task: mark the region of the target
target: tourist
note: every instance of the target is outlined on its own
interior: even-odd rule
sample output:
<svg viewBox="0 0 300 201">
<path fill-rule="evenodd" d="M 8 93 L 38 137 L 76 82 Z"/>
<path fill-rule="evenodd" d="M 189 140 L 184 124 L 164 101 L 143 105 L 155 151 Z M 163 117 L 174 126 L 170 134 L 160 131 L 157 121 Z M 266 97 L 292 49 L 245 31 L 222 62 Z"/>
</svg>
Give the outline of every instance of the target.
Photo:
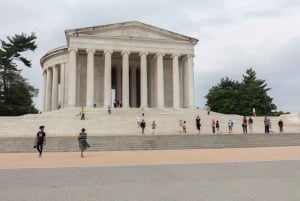
<svg viewBox="0 0 300 201">
<path fill-rule="evenodd" d="M 247 119 L 245 115 L 242 121 L 243 134 L 247 134 L 247 122 L 248 124 Z"/>
<path fill-rule="evenodd" d="M 183 131 L 183 133 L 187 133 L 186 125 L 186 121 L 183 121 L 182 127 Z"/>
<path fill-rule="evenodd" d="M 254 117 L 256 117 L 256 109 L 254 107 L 253 109 L 252 112 L 253 110 L 252 115 Z"/>
<path fill-rule="evenodd" d="M 37 149 L 39 153 L 39 157 L 43 156 L 42 155 L 43 150 L 43 146 L 46 145 L 46 133 L 44 131 L 44 126 L 40 126 L 39 129 L 41 130 L 37 132 L 35 140 L 34 147 L 35 148 Z"/>
<path fill-rule="evenodd" d="M 111 114 L 111 107 L 112 106 L 108 105 L 108 114 Z"/>
<path fill-rule="evenodd" d="M 253 133 L 253 118 L 252 120 L 251 115 L 248 120 L 248 124 L 250 132 L 251 133 Z"/>
<path fill-rule="evenodd" d="M 265 134 L 269 134 L 269 118 L 268 120 L 267 116 L 265 116 L 264 120 Z"/>
<path fill-rule="evenodd" d="M 86 112 L 84 107 L 83 106 L 80 113 L 81 119 L 81 120 L 85 120 L 85 114 Z"/>
<path fill-rule="evenodd" d="M 81 152 L 81 157 L 84 157 L 83 154 L 84 151 L 86 151 L 86 149 L 90 147 L 90 146 L 87 141 L 87 133 L 85 133 L 85 128 L 82 128 L 81 131 L 78 136 L 79 147 Z"/>
<path fill-rule="evenodd" d="M 212 119 L 212 124 L 211 122 L 212 130 L 213 134 L 215 134 L 215 131 L 216 123 L 214 119 Z"/>
<path fill-rule="evenodd" d="M 279 132 L 282 133 L 283 133 L 283 122 L 281 118 L 278 123 L 279 128 Z"/>
<path fill-rule="evenodd" d="M 229 129 L 228 133 L 232 133 L 233 125 L 234 125 L 233 121 L 229 120 L 228 123 L 228 129 Z"/>
<path fill-rule="evenodd" d="M 143 118 L 145 114 L 144 108 L 141 108 L 141 114 Z"/>
<path fill-rule="evenodd" d="M 219 129 L 220 127 L 218 119 L 216 122 L 216 126 L 217 134 L 219 134 Z"/>
<path fill-rule="evenodd" d="M 152 123 L 152 134 L 155 134 L 156 124 L 154 120 Z"/>
<path fill-rule="evenodd" d="M 140 126 L 141 120 L 139 116 L 136 117 L 137 123 L 137 127 L 140 128 Z"/>
<path fill-rule="evenodd" d="M 183 131 L 183 121 L 181 119 L 178 124 L 179 133 L 182 133 Z"/>
<path fill-rule="evenodd" d="M 115 99 L 113 104 L 114 106 L 115 109 L 117 106 L 117 101 Z"/>
<path fill-rule="evenodd" d="M 210 108 L 211 107 L 207 106 L 207 115 L 210 115 Z"/>
<path fill-rule="evenodd" d="M 144 134 L 144 129 L 145 131 L 146 124 L 143 118 L 140 124 L 141 130 L 142 130 L 142 134 Z"/>
<path fill-rule="evenodd" d="M 196 117 L 196 127 L 198 131 L 199 135 L 200 134 L 201 126 L 200 118 L 198 114 Z"/>
</svg>

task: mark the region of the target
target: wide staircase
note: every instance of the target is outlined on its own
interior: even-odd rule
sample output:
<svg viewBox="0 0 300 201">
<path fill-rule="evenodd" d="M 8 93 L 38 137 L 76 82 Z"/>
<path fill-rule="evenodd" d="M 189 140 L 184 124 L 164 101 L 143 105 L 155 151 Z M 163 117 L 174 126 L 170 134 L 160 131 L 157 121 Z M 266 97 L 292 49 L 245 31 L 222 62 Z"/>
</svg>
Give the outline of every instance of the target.
<svg viewBox="0 0 300 201">
<path fill-rule="evenodd" d="M 111 115 L 107 114 L 107 109 L 95 108 L 87 109 L 86 120 L 80 120 L 79 113 L 81 108 L 75 108 L 71 109 L 65 109 L 34 115 L 26 115 L 18 117 L 0 117 L 0 152 L 33 152 L 33 141 L 40 125 L 45 125 L 45 130 L 47 134 L 47 144 L 44 151 L 78 151 L 78 147 L 77 136 L 82 128 L 86 128 L 91 146 L 91 150 L 95 151 L 106 150 L 149 150 L 172 149 L 189 149 L 212 148 L 241 147 L 282 146 L 291 146 L 300 145 L 300 126 L 299 115 L 286 115 L 278 117 L 271 117 L 272 127 L 272 132 L 269 134 L 264 134 L 263 117 L 254 117 L 253 133 L 243 136 L 241 124 L 243 117 L 238 115 L 226 115 L 212 112 L 208 116 L 205 110 L 197 109 L 175 109 L 170 108 L 160 109 L 145 109 L 145 116 L 141 117 L 141 110 L 137 108 L 126 109 L 118 108 L 113 108 Z M 211 125 L 211 119 L 219 120 L 220 124 L 220 130 L 218 134 L 212 134 Z M 141 130 L 137 125 L 137 117 L 143 118 L 147 124 L 145 134 L 141 135 Z M 183 120 L 187 122 L 187 134 L 179 133 L 178 125 L 179 120 Z M 196 130 L 195 121 L 196 114 L 201 117 L 201 134 Z M 284 122 L 284 130 L 285 134 L 278 134 L 278 128 L 277 123 L 281 118 Z M 234 123 L 233 134 L 228 134 L 227 121 L 231 119 Z M 151 125 L 152 121 L 156 121 L 157 127 L 155 134 L 152 134 Z"/>
</svg>

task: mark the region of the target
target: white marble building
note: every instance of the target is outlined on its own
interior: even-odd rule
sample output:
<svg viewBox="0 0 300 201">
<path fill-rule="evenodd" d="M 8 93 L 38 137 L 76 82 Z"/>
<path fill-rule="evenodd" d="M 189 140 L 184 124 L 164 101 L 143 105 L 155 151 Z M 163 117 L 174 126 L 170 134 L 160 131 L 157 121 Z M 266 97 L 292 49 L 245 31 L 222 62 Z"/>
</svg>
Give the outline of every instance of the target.
<svg viewBox="0 0 300 201">
<path fill-rule="evenodd" d="M 69 107 L 106 107 L 113 104 L 114 99 L 122 103 L 122 108 L 137 107 L 163 108 L 166 107 L 194 107 L 194 68 L 193 64 L 194 48 L 198 41 L 197 39 L 186 36 L 139 22 L 134 21 L 128 22 L 91 27 L 66 30 L 65 33 L 68 45 L 51 50 L 41 58 L 41 64 L 43 71 L 43 110 L 48 111 Z"/>
</svg>

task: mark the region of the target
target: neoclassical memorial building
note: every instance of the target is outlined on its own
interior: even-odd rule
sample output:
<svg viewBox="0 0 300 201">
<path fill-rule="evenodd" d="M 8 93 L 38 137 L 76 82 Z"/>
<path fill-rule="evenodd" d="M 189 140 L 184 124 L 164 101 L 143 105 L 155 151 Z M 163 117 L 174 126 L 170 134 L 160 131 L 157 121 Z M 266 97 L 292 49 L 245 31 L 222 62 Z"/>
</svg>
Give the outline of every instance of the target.
<svg viewBox="0 0 300 201">
<path fill-rule="evenodd" d="M 43 71 L 43 111 L 51 111 L 59 108 L 76 107 L 107 107 L 115 101 L 120 102 L 123 108 L 136 107 L 153 108 L 176 107 L 194 107 L 194 67 L 193 63 L 194 51 L 194 47 L 199 40 L 186 36 L 136 21 L 128 22 L 91 27 L 66 30 L 65 34 L 68 45 L 48 51 L 41 59 L 41 64 Z"/>
</svg>

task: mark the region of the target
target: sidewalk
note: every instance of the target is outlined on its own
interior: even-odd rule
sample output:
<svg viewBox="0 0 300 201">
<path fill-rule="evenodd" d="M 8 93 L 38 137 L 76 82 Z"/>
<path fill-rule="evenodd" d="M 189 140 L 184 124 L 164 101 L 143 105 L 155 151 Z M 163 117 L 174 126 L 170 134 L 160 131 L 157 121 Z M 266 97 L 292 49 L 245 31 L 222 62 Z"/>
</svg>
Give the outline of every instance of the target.
<svg viewBox="0 0 300 201">
<path fill-rule="evenodd" d="M 85 152 L 85 157 L 81 158 L 79 152 L 53 152 L 49 153 L 45 152 L 41 158 L 38 158 L 38 153 L 4 153 L 0 154 L 0 169 L 31 168 L 45 168 L 68 167 L 86 167 L 109 166 L 120 166 L 143 165 L 172 164 L 206 163 L 217 163 L 240 162 L 288 160 L 300 160 L 300 146 L 292 146 L 290 147 L 278 147 L 256 148 L 238 148 L 216 149 L 183 150 L 166 150 L 144 151 L 116 151 L 110 152 L 106 151 L 100 152 Z"/>
</svg>

